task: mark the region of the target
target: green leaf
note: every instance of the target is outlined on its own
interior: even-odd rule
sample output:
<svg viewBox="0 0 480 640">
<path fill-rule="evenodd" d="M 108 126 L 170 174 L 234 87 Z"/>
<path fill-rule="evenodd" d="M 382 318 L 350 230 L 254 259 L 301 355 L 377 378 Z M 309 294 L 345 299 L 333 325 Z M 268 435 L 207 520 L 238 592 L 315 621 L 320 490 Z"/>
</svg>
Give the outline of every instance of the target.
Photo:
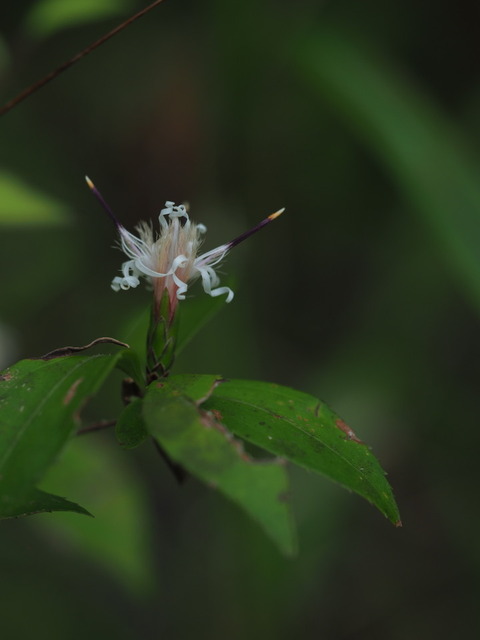
<svg viewBox="0 0 480 640">
<path fill-rule="evenodd" d="M 69 501 L 61 497 L 35 489 L 24 498 L 13 503 L 0 501 L 0 519 L 17 517 L 35 514 L 43 512 L 64 511 L 69 511 L 87 515 L 91 515 L 88 511 L 79 505 Z"/>
<path fill-rule="evenodd" d="M 170 376 L 168 381 L 169 387 L 176 392 L 186 396 L 192 400 L 198 405 L 203 404 L 211 395 L 216 387 L 224 381 L 223 377 L 219 375 L 205 374 L 181 374 Z"/>
<path fill-rule="evenodd" d="M 128 449 L 135 448 L 141 444 L 147 439 L 149 435 L 144 422 L 142 410 L 142 399 L 137 398 L 128 405 L 123 411 L 117 421 L 115 431 L 118 442 L 123 448 Z"/>
<path fill-rule="evenodd" d="M 198 293 L 195 297 L 183 302 L 179 306 L 179 311 L 180 317 L 176 351 L 178 355 L 205 325 L 221 310 L 225 307 L 225 296 L 212 297 L 197 289 Z M 233 278 L 226 278 L 225 281 L 226 286 L 232 286 Z"/>
<path fill-rule="evenodd" d="M 64 29 L 111 17 L 132 9 L 132 3 L 128 0 L 85 0 L 47 0 L 36 0 L 26 17 L 25 26 L 29 34 L 38 37 L 46 37 Z"/>
<path fill-rule="evenodd" d="M 145 368 L 138 353 L 129 348 L 128 350 L 123 351 L 116 365 L 116 368 L 122 371 L 132 378 L 141 391 L 145 385 Z"/>
<path fill-rule="evenodd" d="M 61 202 L 41 192 L 12 174 L 0 172 L 0 225 L 7 226 L 46 225 L 63 225 L 69 222 L 70 213 Z"/>
<path fill-rule="evenodd" d="M 402 73 L 389 65 L 380 55 L 376 55 L 363 44 L 340 30 L 326 28 L 293 41 L 288 60 L 294 62 L 297 72 L 320 99 L 331 103 L 337 115 L 345 120 L 377 155 L 412 205 L 412 213 L 423 217 L 428 228 L 444 249 L 445 259 L 472 299 L 480 306 L 480 183 L 478 177 L 478 157 L 471 153 L 467 142 L 443 112 Z"/>
<path fill-rule="evenodd" d="M 146 306 L 136 310 L 122 323 L 119 332 L 123 340 L 129 344 L 130 350 L 137 354 L 143 371 L 146 369 L 146 347 L 147 333 L 149 325 L 151 312 L 149 303 Z M 143 377 L 146 375 L 142 373 Z"/>
<path fill-rule="evenodd" d="M 217 386 L 203 408 L 213 412 L 235 434 L 254 444 L 310 470 L 321 473 L 367 499 L 395 524 L 400 525 L 399 513 L 391 489 L 379 464 L 365 444 L 361 443 L 354 433 L 326 404 L 307 394 L 274 384 L 262 382 L 231 380 Z"/>
<path fill-rule="evenodd" d="M 144 402 L 143 416 L 148 430 L 172 459 L 186 468 L 189 472 L 236 502 L 257 521 L 285 554 L 292 555 L 295 551 L 295 539 L 290 511 L 286 499 L 288 488 L 286 470 L 279 461 L 255 461 L 245 454 L 239 442 L 235 441 L 230 433 L 207 412 L 202 411 L 195 400 L 184 395 L 176 385 L 168 381 L 160 383 L 154 383 L 149 387 Z M 216 385 L 216 376 L 205 376 L 205 385 L 197 376 L 193 387 L 194 395 L 202 397 Z"/>
<path fill-rule="evenodd" d="M 125 455 L 112 439 L 105 439 L 93 435 L 89 437 L 75 438 L 69 441 L 56 464 L 51 467 L 40 485 L 42 489 L 55 493 L 61 490 L 81 501 L 94 514 L 95 518 L 83 518 L 68 514 L 55 514 L 42 518 L 36 518 L 29 524 L 50 537 L 56 544 L 60 543 L 93 560 L 96 566 L 105 568 L 128 589 L 138 594 L 149 588 L 154 581 L 154 564 L 152 556 L 150 509 L 141 477 L 130 464 L 130 457 Z"/>
<path fill-rule="evenodd" d="M 46 360 L 23 360 L 4 371 L 0 378 L 0 510 L 12 511 L 18 509 L 56 457 L 69 437 L 73 434 L 79 421 L 78 414 L 87 399 L 95 393 L 115 365 L 120 355 L 73 356 Z"/>
</svg>

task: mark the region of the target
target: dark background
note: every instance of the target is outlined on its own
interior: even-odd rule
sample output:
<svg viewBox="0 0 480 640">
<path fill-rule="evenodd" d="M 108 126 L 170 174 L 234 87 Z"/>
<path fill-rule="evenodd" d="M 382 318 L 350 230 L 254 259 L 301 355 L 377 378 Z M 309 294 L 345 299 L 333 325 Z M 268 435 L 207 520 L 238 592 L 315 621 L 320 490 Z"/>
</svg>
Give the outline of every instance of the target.
<svg viewBox="0 0 480 640">
<path fill-rule="evenodd" d="M 479 6 L 473 2 L 298 1 L 246 0 L 241 2 L 169 0 L 0 119 L 0 359 L 2 365 L 67 344 L 84 344 L 101 335 L 120 336 L 130 318 L 150 301 L 145 290 L 114 294 L 108 287 L 122 261 L 111 224 L 85 186 L 83 175 L 88 172 L 126 227 L 156 216 L 166 200 L 190 202 L 192 218 L 209 226 L 205 250 L 230 239 L 283 205 L 288 210 L 280 219 L 231 254 L 221 270 L 236 277 L 236 298 L 196 338 L 176 369 L 270 380 L 308 391 L 332 405 L 371 447 L 387 471 L 401 509 L 404 529 L 395 529 L 365 501 L 311 474 L 292 468 L 292 498 L 299 526 L 300 554 L 296 560 L 282 559 L 259 529 L 233 506 L 192 479 L 181 489 L 149 446 L 132 453 L 119 451 L 112 434 L 98 434 L 73 442 L 44 485 L 82 504 L 96 515 L 95 521 L 73 514 L 54 514 L 1 523 L 0 532 L 0 625 L 4 638 L 260 638 L 405 639 L 473 637 L 479 632 L 478 457 L 478 312 L 480 308 L 480 141 Z M 0 78 L 3 103 L 145 5 L 134 1 L 4 0 L 0 10 Z M 120 408 L 116 380 L 90 408 L 87 415 L 109 418 Z"/>
</svg>

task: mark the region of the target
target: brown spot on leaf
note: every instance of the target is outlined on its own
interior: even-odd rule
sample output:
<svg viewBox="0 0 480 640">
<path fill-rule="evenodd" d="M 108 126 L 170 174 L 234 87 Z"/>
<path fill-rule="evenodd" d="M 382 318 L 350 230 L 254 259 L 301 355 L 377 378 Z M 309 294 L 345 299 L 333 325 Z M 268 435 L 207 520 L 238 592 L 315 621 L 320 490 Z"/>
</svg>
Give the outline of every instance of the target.
<svg viewBox="0 0 480 640">
<path fill-rule="evenodd" d="M 207 392 L 205 396 L 201 398 L 196 401 L 196 405 L 199 406 L 208 400 L 213 392 L 216 388 L 219 385 L 227 381 L 223 378 L 217 378 L 213 383 L 211 387 Z"/>
<path fill-rule="evenodd" d="M 7 372 L 3 373 L 5 374 L 0 375 L 0 381 L 10 381 L 12 378 L 13 377 L 11 373 Z"/>
<path fill-rule="evenodd" d="M 199 412 L 201 421 L 204 426 L 208 428 L 212 428 L 221 433 L 225 438 L 233 447 L 236 451 L 237 455 L 245 462 L 253 462 L 253 460 L 244 450 L 243 442 L 234 437 L 233 433 L 228 430 L 222 423 L 214 419 L 214 411 L 204 411 L 200 410 Z"/>
<path fill-rule="evenodd" d="M 360 444 L 365 444 L 356 436 L 355 432 L 340 418 L 335 421 L 336 426 L 342 431 L 346 434 L 348 440 L 351 440 Z"/>
<path fill-rule="evenodd" d="M 63 400 L 63 404 L 66 406 L 67 405 L 71 402 L 75 395 L 77 389 L 79 385 L 80 385 L 84 378 L 83 377 L 78 379 L 71 385 L 71 386 L 68 390 Z"/>
<path fill-rule="evenodd" d="M 205 411 L 199 409 L 198 411 L 200 419 L 203 425 L 207 428 L 214 428 L 223 433 L 228 432 L 224 425 L 219 422 L 215 418 L 213 411 Z"/>
<path fill-rule="evenodd" d="M 217 421 L 222 422 L 223 418 L 221 412 L 215 409 L 211 410 L 211 413 Z"/>
</svg>

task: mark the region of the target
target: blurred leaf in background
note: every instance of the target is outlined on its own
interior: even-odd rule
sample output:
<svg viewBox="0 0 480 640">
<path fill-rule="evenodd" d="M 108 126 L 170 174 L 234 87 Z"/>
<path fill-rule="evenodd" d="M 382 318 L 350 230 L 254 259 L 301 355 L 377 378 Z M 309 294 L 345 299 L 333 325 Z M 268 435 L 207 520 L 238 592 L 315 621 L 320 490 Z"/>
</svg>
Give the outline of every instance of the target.
<svg viewBox="0 0 480 640">
<path fill-rule="evenodd" d="M 135 9 L 135 3 L 131 0 L 37 0 L 26 14 L 24 24 L 26 35 L 37 38 L 45 38 L 64 29 L 81 26 L 87 23 L 112 18 L 123 15 L 127 15 Z"/>
<path fill-rule="evenodd" d="M 52 226 L 63 225 L 71 223 L 71 208 L 52 197 L 31 186 L 25 181 L 7 172 L 0 172 L 0 225 L 9 226 Z"/>
<path fill-rule="evenodd" d="M 480 204 L 479 161 L 468 147 L 460 132 L 414 83 L 386 63 L 379 54 L 372 53 L 366 45 L 352 37 L 350 32 L 326 28 L 307 35 L 294 42 L 292 52 L 298 63 L 298 71 L 318 94 L 319 98 L 332 105 L 337 115 L 341 116 L 378 156 L 411 204 L 410 216 L 424 216 L 432 233 L 441 243 L 442 252 L 476 305 L 480 305 Z"/>
<path fill-rule="evenodd" d="M 106 569 L 116 579 L 120 580 L 126 589 L 137 595 L 146 593 L 152 589 L 155 579 L 152 569 L 152 540 L 150 536 L 150 517 L 144 488 L 122 452 L 100 437 L 91 438 L 81 437 L 70 443 L 57 465 L 50 470 L 42 484 L 42 489 L 54 492 L 60 490 L 86 504 L 95 518 L 87 518 L 79 516 L 58 518 L 53 513 L 49 517 L 33 519 L 31 526 L 40 530 L 58 544 L 69 547 L 77 554 L 86 556 Z"/>
</svg>

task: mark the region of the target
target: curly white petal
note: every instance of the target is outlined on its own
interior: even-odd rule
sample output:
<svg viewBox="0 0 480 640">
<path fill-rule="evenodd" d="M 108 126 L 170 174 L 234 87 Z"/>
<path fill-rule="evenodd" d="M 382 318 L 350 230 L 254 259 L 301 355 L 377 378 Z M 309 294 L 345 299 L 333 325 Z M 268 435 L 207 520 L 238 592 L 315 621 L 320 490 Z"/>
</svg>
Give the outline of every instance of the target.
<svg viewBox="0 0 480 640">
<path fill-rule="evenodd" d="M 227 294 L 226 302 L 229 302 L 233 299 L 234 295 L 233 291 L 228 287 L 219 287 L 212 290 L 212 286 L 214 287 L 219 283 L 219 279 L 212 267 L 201 267 L 197 266 L 196 268 L 201 275 L 204 292 L 213 297 L 216 297 L 223 294 Z"/>
<path fill-rule="evenodd" d="M 136 268 L 134 260 L 130 260 L 122 264 L 121 270 L 123 274 L 123 277 L 117 276 L 112 280 L 111 287 L 114 291 L 125 290 L 136 287 L 140 284 L 139 275 L 141 275 Z"/>
<path fill-rule="evenodd" d="M 187 213 L 184 205 L 175 206 L 174 202 L 170 201 L 165 201 L 165 208 L 162 209 L 159 215 L 159 221 L 162 229 L 166 230 L 169 226 L 169 221 L 165 219 L 168 215 L 169 220 L 176 218 L 180 218 L 184 217 L 186 219 L 186 223 L 189 223 L 189 217 Z"/>
<path fill-rule="evenodd" d="M 176 273 L 172 273 L 172 278 L 174 281 L 177 287 L 176 296 L 178 300 L 184 300 L 186 296 L 185 295 L 188 289 L 188 285 L 177 276 Z"/>
</svg>

